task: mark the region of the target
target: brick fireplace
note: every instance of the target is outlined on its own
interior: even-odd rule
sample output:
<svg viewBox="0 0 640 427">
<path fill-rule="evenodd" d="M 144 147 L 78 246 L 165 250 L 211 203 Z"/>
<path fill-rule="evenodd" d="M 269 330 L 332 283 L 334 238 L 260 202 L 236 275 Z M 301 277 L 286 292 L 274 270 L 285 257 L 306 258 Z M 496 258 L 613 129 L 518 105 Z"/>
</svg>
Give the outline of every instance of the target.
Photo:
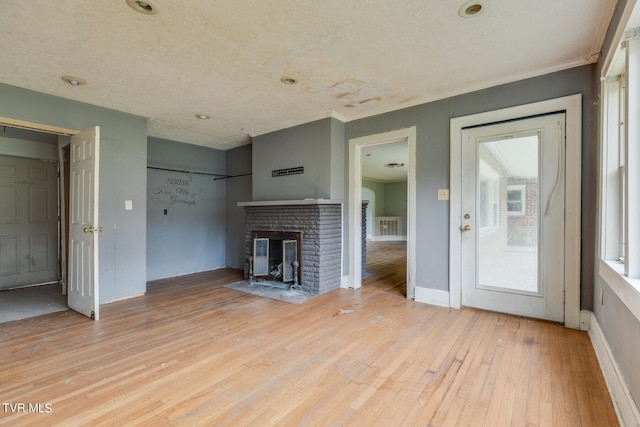
<svg viewBox="0 0 640 427">
<path fill-rule="evenodd" d="M 253 256 L 254 240 L 257 233 L 271 232 L 284 233 L 300 233 L 300 240 L 299 279 L 302 290 L 313 295 L 323 294 L 340 287 L 342 255 L 342 202 L 319 199 L 295 201 L 276 201 L 242 202 L 237 205 L 245 207 L 245 254 L 247 261 Z"/>
</svg>

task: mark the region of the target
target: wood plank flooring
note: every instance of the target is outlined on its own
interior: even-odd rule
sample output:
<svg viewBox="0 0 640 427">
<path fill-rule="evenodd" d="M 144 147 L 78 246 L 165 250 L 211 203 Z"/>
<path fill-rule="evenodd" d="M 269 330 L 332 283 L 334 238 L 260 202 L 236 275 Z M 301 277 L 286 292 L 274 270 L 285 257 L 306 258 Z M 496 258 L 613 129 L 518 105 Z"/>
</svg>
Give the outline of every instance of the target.
<svg viewBox="0 0 640 427">
<path fill-rule="evenodd" d="M 42 425 L 265 426 L 272 425 L 295 426 L 616 426 L 617 420 L 587 334 L 547 322 L 470 309 L 454 310 L 409 301 L 404 298 L 404 244 L 390 242 L 370 246 L 368 271 L 376 274 L 365 281 L 362 290 L 338 290 L 298 305 L 257 297 L 222 287 L 241 278 L 239 271 L 227 269 L 149 283 L 147 296 L 101 306 L 101 320 L 94 322 L 70 311 L 0 324 L 0 425 Z"/>
</svg>

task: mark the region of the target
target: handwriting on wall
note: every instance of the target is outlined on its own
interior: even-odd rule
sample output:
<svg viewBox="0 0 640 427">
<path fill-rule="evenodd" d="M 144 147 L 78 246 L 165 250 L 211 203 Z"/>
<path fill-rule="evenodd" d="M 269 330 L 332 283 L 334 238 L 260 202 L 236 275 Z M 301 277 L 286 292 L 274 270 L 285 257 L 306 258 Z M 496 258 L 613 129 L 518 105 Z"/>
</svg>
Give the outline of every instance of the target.
<svg viewBox="0 0 640 427">
<path fill-rule="evenodd" d="M 197 189 L 192 188 L 192 178 L 190 174 L 187 178 L 179 178 L 169 177 L 164 180 L 163 184 L 156 186 L 152 193 L 151 199 L 154 203 L 166 205 L 179 204 L 189 206 L 196 205 L 196 197 L 203 192 L 201 187 Z"/>
</svg>

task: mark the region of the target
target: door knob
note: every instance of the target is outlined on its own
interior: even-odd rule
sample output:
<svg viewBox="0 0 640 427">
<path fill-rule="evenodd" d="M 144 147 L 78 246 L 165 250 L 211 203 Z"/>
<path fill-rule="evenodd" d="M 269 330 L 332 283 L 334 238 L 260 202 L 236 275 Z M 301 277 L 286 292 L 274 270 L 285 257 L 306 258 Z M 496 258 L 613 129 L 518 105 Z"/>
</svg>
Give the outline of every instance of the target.
<svg viewBox="0 0 640 427">
<path fill-rule="evenodd" d="M 84 233 L 89 233 L 93 231 L 93 227 L 89 226 L 85 226 L 83 229 Z"/>
<path fill-rule="evenodd" d="M 102 232 L 103 232 L 103 227 L 99 227 L 95 228 L 95 231 Z"/>
<path fill-rule="evenodd" d="M 462 227 L 461 230 L 464 231 L 470 231 L 471 229 L 472 228 L 468 225 L 466 225 Z"/>
</svg>

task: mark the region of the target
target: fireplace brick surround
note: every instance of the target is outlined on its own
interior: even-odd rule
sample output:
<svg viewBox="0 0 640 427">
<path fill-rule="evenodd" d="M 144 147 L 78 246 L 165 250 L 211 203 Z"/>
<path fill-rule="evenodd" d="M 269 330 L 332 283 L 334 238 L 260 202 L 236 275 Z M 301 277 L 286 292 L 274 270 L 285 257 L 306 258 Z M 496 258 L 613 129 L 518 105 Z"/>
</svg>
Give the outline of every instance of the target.
<svg viewBox="0 0 640 427">
<path fill-rule="evenodd" d="M 264 202 L 242 202 L 237 205 L 245 207 L 245 254 L 248 260 L 253 253 L 253 239 L 257 231 L 296 232 L 302 233 L 302 257 L 300 261 L 300 283 L 303 291 L 316 295 L 327 293 L 340 287 L 341 277 L 342 249 L 342 202 L 335 201 L 314 199 L 312 200 Z"/>
</svg>

